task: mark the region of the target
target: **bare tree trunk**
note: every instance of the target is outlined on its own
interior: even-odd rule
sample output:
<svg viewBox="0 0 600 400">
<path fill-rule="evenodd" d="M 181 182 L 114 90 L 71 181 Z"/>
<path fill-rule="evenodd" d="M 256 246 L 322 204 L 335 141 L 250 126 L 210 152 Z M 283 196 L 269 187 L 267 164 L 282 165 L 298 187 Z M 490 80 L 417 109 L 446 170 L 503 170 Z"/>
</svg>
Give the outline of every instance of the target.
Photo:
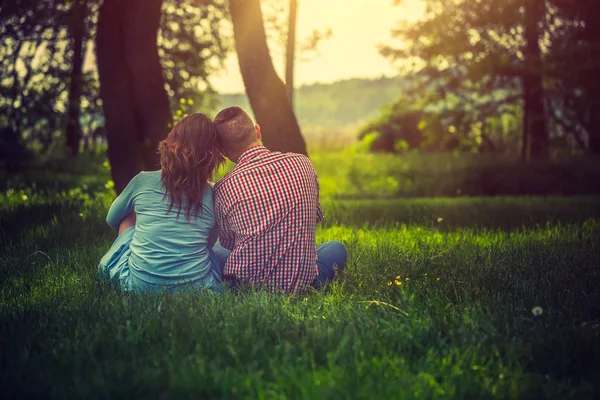
<svg viewBox="0 0 600 400">
<path fill-rule="evenodd" d="M 119 193 L 141 169 L 150 170 L 159 168 L 158 144 L 168 133 L 171 117 L 168 98 L 164 86 L 164 80 L 158 54 L 157 39 L 161 10 L 162 0 L 130 0 L 125 8 L 120 0 L 105 0 L 100 10 L 97 38 L 97 47 L 98 69 L 100 80 L 100 94 L 103 102 L 109 158 L 116 189 Z"/>
<path fill-rule="evenodd" d="M 236 48 L 242 75 L 251 106 L 263 133 L 263 142 L 270 150 L 307 154 L 306 146 L 296 119 L 287 96 L 284 84 L 277 75 L 268 50 L 259 0 L 229 0 L 230 12 L 233 24 Z"/>
<path fill-rule="evenodd" d="M 297 0 L 290 0 L 290 4 L 288 24 L 287 46 L 286 57 L 286 80 L 285 82 L 287 94 L 292 110 L 294 109 L 294 78 L 295 56 L 296 29 L 297 9 L 298 4 Z"/>
<path fill-rule="evenodd" d="M 549 149 L 549 141 L 545 117 L 541 51 L 539 45 L 540 29 L 539 25 L 544 16 L 545 10 L 544 0 L 527 0 L 525 7 L 525 38 L 527 42 L 525 52 L 525 66 L 526 70 L 523 77 L 524 101 L 527 118 L 528 137 L 527 156 L 528 159 L 543 159 L 548 157 Z"/>
<path fill-rule="evenodd" d="M 588 147 L 588 153 L 595 155 L 600 155 L 600 113 L 596 112 L 591 112 L 591 119 L 590 123 L 591 127 L 589 134 Z M 600 106 L 600 90 L 596 90 L 595 96 L 592 96 L 594 105 L 593 108 L 594 110 L 598 110 Z"/>
<path fill-rule="evenodd" d="M 122 23 L 124 35 L 124 51 L 131 81 L 132 97 L 138 129 L 138 138 L 140 145 L 144 169 L 150 170 L 159 169 L 158 143 L 166 137 L 169 131 L 169 126 L 172 121 L 168 96 L 165 90 L 165 83 L 159 58 L 157 42 L 161 13 L 162 0 L 129 0 L 127 7 L 123 7 L 124 18 Z"/>
<path fill-rule="evenodd" d="M 123 34 L 121 14 L 123 6 L 119 0 L 104 0 L 99 12 L 96 43 L 98 69 L 100 84 L 100 96 L 102 100 L 105 119 L 106 134 L 108 145 L 108 156 L 111 166 L 113 180 L 115 184 L 115 189 L 119 194 L 134 176 L 142 169 L 141 156 L 138 144 L 138 125 L 136 120 L 130 76 L 126 61 L 125 48 L 125 39 Z"/>
<path fill-rule="evenodd" d="M 84 37 L 85 21 L 87 13 L 87 6 L 85 0 L 78 0 L 72 4 L 72 24 L 70 28 L 73 42 L 73 53 L 71 75 L 71 79 L 69 88 L 66 130 L 66 143 L 72 155 L 77 155 L 79 151 L 79 145 L 81 137 L 80 114 L 80 102 L 82 90 L 82 70 L 84 58 Z"/>
</svg>

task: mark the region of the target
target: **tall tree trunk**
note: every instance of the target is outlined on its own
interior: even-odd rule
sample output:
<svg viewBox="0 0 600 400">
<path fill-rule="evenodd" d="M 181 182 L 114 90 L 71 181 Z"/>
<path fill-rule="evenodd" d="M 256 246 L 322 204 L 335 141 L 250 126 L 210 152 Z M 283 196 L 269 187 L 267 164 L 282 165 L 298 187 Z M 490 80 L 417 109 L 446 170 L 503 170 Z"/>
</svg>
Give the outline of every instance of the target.
<svg viewBox="0 0 600 400">
<path fill-rule="evenodd" d="M 138 128 L 138 138 L 145 170 L 154 170 L 159 168 L 158 143 L 166 137 L 169 131 L 169 126 L 172 121 L 168 96 L 165 90 L 165 83 L 158 53 L 157 41 L 161 15 L 162 0 L 129 0 L 127 7 L 123 7 L 124 18 L 122 24 L 125 37 L 124 48 L 131 83 L 133 104 Z"/>
<path fill-rule="evenodd" d="M 67 116 L 66 131 L 66 143 L 72 155 L 77 155 L 79 151 L 79 145 L 81 137 L 80 114 L 80 102 L 82 90 L 82 69 L 84 58 L 84 39 L 85 21 L 87 13 L 87 5 L 85 0 L 76 0 L 71 7 L 72 19 L 70 29 L 70 33 L 73 43 L 73 53 L 70 86 L 69 85 Z"/>
<path fill-rule="evenodd" d="M 297 8 L 298 4 L 297 0 L 290 0 L 288 26 L 286 61 L 286 80 L 285 82 L 287 94 L 292 110 L 294 109 L 294 78 L 295 56 L 296 30 Z"/>
<path fill-rule="evenodd" d="M 233 24 L 235 42 L 240 68 L 250 103 L 258 122 L 262 128 L 264 145 L 271 150 L 307 154 L 306 145 L 286 93 L 285 86 L 276 73 L 268 50 L 259 0 L 229 0 L 230 12 Z"/>
<path fill-rule="evenodd" d="M 121 192 L 129 182 L 142 168 L 141 156 L 138 144 L 138 127 L 133 99 L 133 91 L 131 87 L 131 79 L 126 61 L 125 48 L 125 38 L 123 34 L 121 14 L 123 6 L 119 0 L 104 0 L 99 12 L 97 31 L 96 44 L 98 71 L 100 83 L 100 96 L 102 100 L 108 146 L 108 156 L 111 166 L 112 176 L 117 193 Z"/>
<path fill-rule="evenodd" d="M 600 155 L 600 113 L 596 111 L 592 111 L 590 118 L 590 127 L 588 145 L 588 153 L 595 155 Z M 600 88 L 595 88 L 594 92 L 590 91 L 592 95 L 590 96 L 591 102 L 591 108 L 594 110 L 600 110 Z"/>
<path fill-rule="evenodd" d="M 539 45 L 540 29 L 539 25 L 544 16 L 545 10 L 544 0 L 527 0 L 525 4 L 525 38 L 527 43 L 525 50 L 525 66 L 526 70 L 523 77 L 524 97 L 524 102 L 527 115 L 528 143 L 527 159 L 542 159 L 548 157 L 548 153 L 549 141 L 545 118 L 542 63 L 540 47 Z"/>
<path fill-rule="evenodd" d="M 167 136 L 171 118 L 168 98 L 164 86 L 164 81 L 157 48 L 157 38 L 161 12 L 162 0 L 130 0 L 125 7 L 120 0 L 105 0 L 100 10 L 97 38 L 97 54 L 100 83 L 100 93 L 103 103 L 109 159 L 117 192 L 121 191 L 140 170 L 151 170 L 159 168 L 158 142 Z"/>
</svg>

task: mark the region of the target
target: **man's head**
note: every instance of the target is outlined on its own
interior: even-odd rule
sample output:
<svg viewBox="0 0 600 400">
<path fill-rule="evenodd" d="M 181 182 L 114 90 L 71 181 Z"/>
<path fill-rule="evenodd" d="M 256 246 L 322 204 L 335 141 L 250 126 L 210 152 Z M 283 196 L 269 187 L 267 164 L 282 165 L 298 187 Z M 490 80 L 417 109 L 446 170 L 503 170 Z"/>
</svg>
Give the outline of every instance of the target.
<svg viewBox="0 0 600 400">
<path fill-rule="evenodd" d="M 217 131 L 217 137 L 223 148 L 226 156 L 233 162 L 237 162 L 242 153 L 249 148 L 260 144 L 261 134 L 259 125 L 255 125 L 247 113 L 239 107 L 229 107 L 219 112 L 214 120 Z"/>
</svg>

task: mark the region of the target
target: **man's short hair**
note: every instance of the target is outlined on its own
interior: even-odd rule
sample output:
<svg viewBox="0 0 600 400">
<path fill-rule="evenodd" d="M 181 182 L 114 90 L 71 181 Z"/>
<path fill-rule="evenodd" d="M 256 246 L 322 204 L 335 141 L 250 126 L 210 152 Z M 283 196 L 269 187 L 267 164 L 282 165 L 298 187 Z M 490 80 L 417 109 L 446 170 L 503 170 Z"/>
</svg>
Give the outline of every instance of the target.
<svg viewBox="0 0 600 400">
<path fill-rule="evenodd" d="M 239 107 L 228 107 L 219 112 L 216 116 L 214 120 L 218 135 L 218 138 L 223 148 L 228 152 L 237 152 L 245 150 L 248 146 L 257 140 L 253 121 L 245 111 Z"/>
</svg>

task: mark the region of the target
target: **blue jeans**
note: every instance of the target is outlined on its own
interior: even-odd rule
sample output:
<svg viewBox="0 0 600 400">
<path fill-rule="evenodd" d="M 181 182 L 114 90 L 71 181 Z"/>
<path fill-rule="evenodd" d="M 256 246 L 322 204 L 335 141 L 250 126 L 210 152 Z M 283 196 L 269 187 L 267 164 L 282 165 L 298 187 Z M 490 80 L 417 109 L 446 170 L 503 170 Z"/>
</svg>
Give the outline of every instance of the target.
<svg viewBox="0 0 600 400">
<path fill-rule="evenodd" d="M 317 248 L 317 257 L 318 275 L 316 280 L 313 285 L 318 289 L 327 283 L 333 281 L 336 271 L 341 272 L 345 266 L 347 258 L 347 252 L 345 247 L 340 241 L 332 241 L 326 242 Z M 231 252 L 231 251 L 216 243 L 213 250 L 219 261 L 221 271 L 223 271 L 226 262 Z"/>
</svg>

